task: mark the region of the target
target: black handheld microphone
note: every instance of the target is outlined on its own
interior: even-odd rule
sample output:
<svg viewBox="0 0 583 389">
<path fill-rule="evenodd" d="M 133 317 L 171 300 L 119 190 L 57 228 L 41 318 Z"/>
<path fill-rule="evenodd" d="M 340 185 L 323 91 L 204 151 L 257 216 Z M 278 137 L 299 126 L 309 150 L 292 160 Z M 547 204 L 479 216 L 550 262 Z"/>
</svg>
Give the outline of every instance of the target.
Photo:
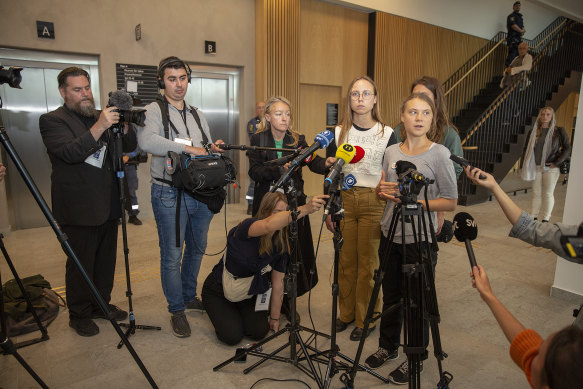
<svg viewBox="0 0 583 389">
<path fill-rule="evenodd" d="M 477 225 L 475 221 L 472 216 L 465 212 L 461 212 L 456 214 L 453 220 L 453 227 L 454 235 L 458 241 L 466 243 L 465 244 L 468 255 L 471 267 L 472 268 L 477 265 L 471 242 L 472 240 L 476 239 L 478 231 Z"/>
<path fill-rule="evenodd" d="M 469 161 L 459 156 L 452 154 L 451 153 L 450 158 L 451 160 L 460 165 L 465 169 L 468 165 L 469 166 L 471 171 L 474 167 L 470 165 Z M 486 179 L 486 176 L 482 175 L 484 174 L 479 174 L 479 179 Z"/>
</svg>

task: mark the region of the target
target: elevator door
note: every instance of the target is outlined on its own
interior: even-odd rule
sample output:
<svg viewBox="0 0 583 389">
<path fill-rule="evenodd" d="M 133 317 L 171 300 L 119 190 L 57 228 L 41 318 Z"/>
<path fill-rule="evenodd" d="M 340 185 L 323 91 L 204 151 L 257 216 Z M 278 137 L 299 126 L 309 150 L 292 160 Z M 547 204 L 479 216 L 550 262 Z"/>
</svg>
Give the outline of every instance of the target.
<svg viewBox="0 0 583 389">
<path fill-rule="evenodd" d="M 238 119 L 236 112 L 236 89 L 238 73 L 230 72 L 222 73 L 200 72 L 194 70 L 190 84 L 185 99 L 188 103 L 200 109 L 203 113 L 209 125 L 211 135 L 213 142 L 219 139 L 223 140 L 226 144 L 233 144 L 235 141 L 235 124 Z M 230 203 L 237 202 L 239 194 L 238 190 L 229 185 L 227 191 L 228 195 L 227 200 Z M 232 158 L 239 172 L 239 167 L 237 162 L 238 158 Z M 228 154 L 229 156 L 234 157 L 234 155 Z"/>
<path fill-rule="evenodd" d="M 61 70 L 74 64 L 33 61 L 24 59 L 3 58 L 0 51 L 0 63 L 4 66 L 18 66 L 23 67 L 21 89 L 14 89 L 5 84 L 0 87 L 0 94 L 3 103 L 3 107 L 0 113 L 10 141 L 47 204 L 51 207 L 50 178 L 52 169 L 46 149 L 42 141 L 39 128 L 39 118 L 43 114 L 56 109 L 63 104 L 58 88 L 57 77 Z M 6 177 L 6 190 L 9 209 L 9 217 L 12 230 L 40 227 L 49 225 L 12 161 L 2 148 L 2 159 L 7 167 L 8 173 Z M 84 64 L 75 64 L 86 69 L 92 76 L 92 86 L 97 83 L 95 67 Z M 95 88 L 93 88 L 95 103 L 99 107 L 99 94 L 95 95 Z"/>
</svg>

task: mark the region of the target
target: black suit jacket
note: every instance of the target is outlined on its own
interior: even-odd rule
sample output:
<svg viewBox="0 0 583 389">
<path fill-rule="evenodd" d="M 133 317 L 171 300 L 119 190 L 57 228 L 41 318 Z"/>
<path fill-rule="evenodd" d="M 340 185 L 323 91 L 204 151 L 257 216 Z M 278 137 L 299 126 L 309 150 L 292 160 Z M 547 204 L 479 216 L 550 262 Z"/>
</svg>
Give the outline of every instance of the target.
<svg viewBox="0 0 583 389">
<path fill-rule="evenodd" d="M 261 201 L 264 195 L 268 192 L 271 185 L 281 177 L 282 173 L 280 166 L 264 166 L 264 162 L 277 159 L 277 151 L 251 151 L 249 154 L 250 161 L 249 174 L 255 183 L 253 205 L 253 215 L 256 215 Z M 270 147 L 275 148 L 275 141 L 270 130 L 257 133 L 252 136 L 251 141 L 252 146 Z M 306 196 L 303 191 L 304 183 L 302 176 L 302 170 L 300 167 L 292 176 L 298 195 L 298 205 L 305 205 Z M 319 174 L 325 174 L 328 170 L 325 165 L 326 159 L 317 156 L 308 163 L 309 170 Z M 289 132 L 285 135 L 282 148 L 292 148 L 296 149 L 300 147 L 304 148 L 308 146 L 305 140 L 305 136 L 301 134 L 297 145 L 292 145 L 294 141 L 292 136 Z M 284 156 L 289 154 L 283 153 Z"/>
<path fill-rule="evenodd" d="M 52 211 L 55 218 L 61 225 L 72 225 L 95 226 L 100 225 L 111 219 L 121 216 L 121 210 L 116 182 L 113 160 L 114 156 L 114 138 L 109 136 L 109 130 L 104 133 L 99 142 L 95 141 L 90 131 L 91 126 L 95 123 L 97 119 L 84 119 L 64 106 L 56 110 L 43 115 L 39 119 L 40 131 L 52 165 L 51 183 Z M 106 159 L 102 168 L 95 167 L 84 162 L 86 158 L 100 149 L 104 143 L 107 147 Z M 136 148 L 137 142 L 135 133 L 131 127 L 128 133 L 122 137 L 123 151 L 130 152 Z"/>
</svg>

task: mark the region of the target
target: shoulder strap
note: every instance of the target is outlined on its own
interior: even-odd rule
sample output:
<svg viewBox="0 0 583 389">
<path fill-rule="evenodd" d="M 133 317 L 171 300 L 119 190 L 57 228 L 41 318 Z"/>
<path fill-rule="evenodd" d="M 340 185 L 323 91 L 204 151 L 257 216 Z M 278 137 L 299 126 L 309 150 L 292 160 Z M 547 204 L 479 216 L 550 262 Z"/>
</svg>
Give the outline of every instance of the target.
<svg viewBox="0 0 583 389">
<path fill-rule="evenodd" d="M 201 125 L 201 121 L 199 116 L 197 112 L 197 108 L 190 106 L 189 106 L 191 110 L 192 115 L 194 118 L 202 135 L 203 141 L 206 144 L 208 144 L 208 138 L 203 129 Z"/>
<path fill-rule="evenodd" d="M 168 118 L 169 114 L 168 109 L 167 102 L 164 97 L 158 95 L 155 101 L 159 106 L 161 113 L 162 121 L 164 129 L 165 138 L 170 140 L 169 135 L 169 122 Z"/>
</svg>

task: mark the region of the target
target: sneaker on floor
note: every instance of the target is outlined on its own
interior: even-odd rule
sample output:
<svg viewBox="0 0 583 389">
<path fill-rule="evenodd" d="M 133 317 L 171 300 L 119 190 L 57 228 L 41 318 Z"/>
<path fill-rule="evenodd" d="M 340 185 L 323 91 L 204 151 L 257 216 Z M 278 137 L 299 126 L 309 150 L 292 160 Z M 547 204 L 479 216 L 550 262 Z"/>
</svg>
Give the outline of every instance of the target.
<svg viewBox="0 0 583 389">
<path fill-rule="evenodd" d="M 143 224 L 141 220 L 135 215 L 130 215 L 128 219 L 128 222 L 135 225 L 139 225 L 138 226 Z"/>
<path fill-rule="evenodd" d="M 371 369 L 376 369 L 383 365 L 386 361 L 393 360 L 397 359 L 399 355 L 398 348 L 392 351 L 390 351 L 380 346 L 377 351 L 366 359 L 365 362 Z"/>
<path fill-rule="evenodd" d="M 127 312 L 112 304 L 108 304 L 108 307 L 110 311 L 112 318 L 117 321 L 121 321 L 125 320 L 128 316 Z M 94 311 L 91 316 L 92 319 L 108 319 L 102 311 L 98 307 L 98 310 Z"/>
<path fill-rule="evenodd" d="M 187 310 L 191 310 L 199 312 L 204 312 L 204 308 L 203 304 L 199 298 L 197 297 L 196 296 L 193 300 L 185 304 Z"/>
<path fill-rule="evenodd" d="M 69 326 L 75 330 L 79 336 L 90 337 L 99 334 L 99 327 L 89 318 L 70 318 Z"/>
<path fill-rule="evenodd" d="M 191 330 L 187 319 L 184 311 L 177 311 L 172 314 L 171 319 L 171 323 L 173 334 L 178 337 L 181 338 L 189 337 L 191 334 Z"/>
<path fill-rule="evenodd" d="M 389 374 L 388 379 L 393 383 L 397 385 L 403 385 L 408 384 L 409 380 L 408 360 L 405 360 L 403 363 Z M 421 360 L 420 365 L 420 373 L 424 372 L 423 371 L 423 363 Z"/>
</svg>

